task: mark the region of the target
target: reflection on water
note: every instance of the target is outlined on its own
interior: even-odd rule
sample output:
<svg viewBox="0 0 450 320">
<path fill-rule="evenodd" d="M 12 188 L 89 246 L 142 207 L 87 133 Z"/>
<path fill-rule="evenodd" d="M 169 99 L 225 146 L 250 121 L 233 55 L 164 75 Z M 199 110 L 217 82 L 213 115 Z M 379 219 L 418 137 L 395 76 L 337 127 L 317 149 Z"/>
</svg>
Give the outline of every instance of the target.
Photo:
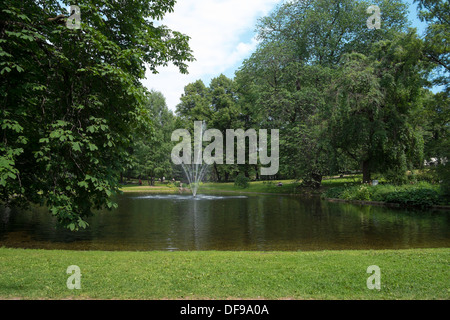
<svg viewBox="0 0 450 320">
<path fill-rule="evenodd" d="M 194 197 L 187 195 L 126 194 L 118 198 L 119 209 L 98 212 L 88 220 L 90 228 L 74 233 L 56 226 L 55 220 L 44 207 L 25 211 L 0 207 L 0 246 L 32 248 L 94 250 L 318 250 L 351 249 L 390 249 L 432 247 L 448 247 L 450 243 L 450 211 L 422 211 L 326 202 L 321 199 L 274 195 L 243 196 L 201 195 Z"/>
<path fill-rule="evenodd" d="M 199 194 L 195 196 L 189 195 L 166 195 L 153 194 L 149 195 L 143 195 L 132 197 L 130 198 L 135 199 L 160 199 L 176 201 L 178 200 L 183 201 L 189 201 L 210 200 L 234 199 L 244 199 L 248 197 L 246 196 L 227 196 L 209 195 L 205 195 Z"/>
</svg>

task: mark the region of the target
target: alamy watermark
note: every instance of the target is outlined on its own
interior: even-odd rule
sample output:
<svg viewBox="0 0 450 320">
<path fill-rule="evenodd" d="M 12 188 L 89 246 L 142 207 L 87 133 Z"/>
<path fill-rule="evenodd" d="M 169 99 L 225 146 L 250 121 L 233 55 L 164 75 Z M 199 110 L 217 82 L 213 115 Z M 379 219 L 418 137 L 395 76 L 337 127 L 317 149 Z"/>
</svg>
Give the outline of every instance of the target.
<svg viewBox="0 0 450 320">
<path fill-rule="evenodd" d="M 69 290 L 77 289 L 81 289 L 81 271 L 79 267 L 75 265 L 72 265 L 67 268 L 66 273 L 71 275 L 67 280 L 66 285 Z"/>
<path fill-rule="evenodd" d="M 66 27 L 70 29 L 81 29 L 81 12 L 80 8 L 76 5 L 71 5 L 70 7 L 70 11 L 69 11 L 71 15 L 69 17 L 66 22 Z"/>
<path fill-rule="evenodd" d="M 379 290 L 381 289 L 381 271 L 379 267 L 380 266 L 372 265 L 367 268 L 367 273 L 372 275 L 368 277 L 367 282 L 367 288 L 370 290 L 376 289 Z"/>
<path fill-rule="evenodd" d="M 235 164 L 235 150 L 237 153 L 237 164 L 246 164 L 246 138 L 248 138 L 248 164 L 258 164 L 258 158 L 261 165 L 270 165 L 267 167 L 261 167 L 261 175 L 275 175 L 279 169 L 279 129 L 270 129 L 270 154 L 269 156 L 268 134 L 267 129 L 260 129 L 258 135 L 255 129 L 249 129 L 245 131 L 242 129 L 227 129 L 225 133 L 226 139 L 225 150 L 225 160 L 226 164 Z M 184 164 L 224 164 L 224 140 L 223 133 L 217 129 L 213 129 L 203 130 L 203 121 L 194 121 L 194 149 L 192 154 L 192 140 L 190 132 L 186 129 L 178 129 L 173 132 L 171 138 L 171 142 L 179 142 L 172 150 L 171 155 L 172 162 L 177 165 Z M 203 151 L 203 142 L 212 142 L 207 145 Z M 179 143 L 180 137 L 183 140 Z"/>
<path fill-rule="evenodd" d="M 366 12 L 372 15 L 367 19 L 366 24 L 369 29 L 381 29 L 381 12 L 380 8 L 376 5 L 371 5 L 367 8 Z M 76 5 L 70 5 L 70 11 L 71 15 L 69 17 L 66 22 L 66 27 L 70 29 L 81 29 L 81 12 L 80 8 Z"/>
<path fill-rule="evenodd" d="M 371 15 L 367 20 L 366 24 L 369 30 L 370 29 L 380 29 L 381 27 L 381 12 L 380 8 L 376 5 L 372 5 L 370 6 L 369 6 L 366 12 Z"/>
</svg>

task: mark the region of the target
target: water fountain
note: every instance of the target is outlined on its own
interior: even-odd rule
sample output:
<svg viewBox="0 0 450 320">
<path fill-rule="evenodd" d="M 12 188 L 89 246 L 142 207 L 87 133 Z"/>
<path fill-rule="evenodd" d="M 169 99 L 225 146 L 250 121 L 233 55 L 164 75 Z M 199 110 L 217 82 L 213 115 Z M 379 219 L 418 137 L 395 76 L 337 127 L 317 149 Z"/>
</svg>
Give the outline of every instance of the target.
<svg viewBox="0 0 450 320">
<path fill-rule="evenodd" d="M 202 180 L 204 176 L 207 171 L 208 165 L 203 162 L 202 155 L 202 138 L 198 139 L 194 139 L 194 153 L 193 158 L 190 164 L 181 163 L 184 172 L 188 180 L 191 191 L 194 197 L 196 197 L 199 184 Z M 206 123 L 202 122 L 201 128 L 194 127 L 194 136 L 197 132 L 199 128 L 201 137 L 206 129 Z"/>
<path fill-rule="evenodd" d="M 182 167 L 188 180 L 191 191 L 194 197 L 196 197 L 199 184 L 204 176 L 205 173 L 208 165 L 204 164 L 182 164 Z"/>
</svg>

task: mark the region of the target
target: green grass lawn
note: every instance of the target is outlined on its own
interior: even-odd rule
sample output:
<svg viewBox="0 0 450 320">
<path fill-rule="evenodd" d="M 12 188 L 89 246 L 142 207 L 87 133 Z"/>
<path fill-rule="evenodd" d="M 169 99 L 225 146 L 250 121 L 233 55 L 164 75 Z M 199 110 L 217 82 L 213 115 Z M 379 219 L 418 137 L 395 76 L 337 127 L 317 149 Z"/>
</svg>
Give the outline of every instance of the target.
<svg viewBox="0 0 450 320">
<path fill-rule="evenodd" d="M 450 299 L 449 266 L 450 248 L 374 251 L 328 251 L 306 252 L 243 252 L 211 251 L 176 252 L 130 252 L 33 250 L 0 248 L 0 298 L 47 299 L 225 299 L 264 299 Z M 69 265 L 77 265 L 81 270 L 81 290 L 69 290 L 65 284 L 69 276 L 66 272 Z M 381 290 L 368 290 L 366 283 L 369 276 L 366 272 L 370 265 L 378 265 L 381 270 Z"/>
<path fill-rule="evenodd" d="M 199 188 L 199 192 L 207 193 L 214 192 L 226 192 L 249 193 L 267 193 L 290 194 L 309 193 L 313 192 L 310 190 L 299 188 L 301 182 L 291 179 L 287 180 L 257 181 L 250 181 L 247 188 L 236 187 L 233 182 L 212 182 L 200 183 Z M 134 184 L 125 185 L 120 189 L 125 192 L 146 192 L 179 193 L 179 188 L 167 183 L 155 182 L 155 186 L 149 186 L 146 180 L 144 181 L 142 186 L 137 185 L 137 179 Z M 349 175 L 341 178 L 336 176 L 330 177 L 325 177 L 322 181 L 322 189 L 315 192 L 320 193 L 329 188 L 345 186 L 349 184 L 360 184 L 362 179 L 362 174 L 357 175 Z M 283 186 L 277 186 L 280 181 Z M 185 189 L 188 185 L 184 185 Z M 190 190 L 184 190 L 187 192 Z"/>
<path fill-rule="evenodd" d="M 298 193 L 296 187 L 300 184 L 294 180 L 275 180 L 273 181 L 255 181 L 249 182 L 249 186 L 245 188 L 238 187 L 234 185 L 234 182 L 224 183 L 218 183 L 210 182 L 199 185 L 199 192 L 216 192 L 224 191 L 231 192 L 254 193 L 270 193 L 287 194 L 291 194 Z M 282 186 L 278 186 L 278 182 L 282 182 Z"/>
<path fill-rule="evenodd" d="M 200 183 L 199 188 L 199 192 L 207 193 L 214 192 L 226 192 L 249 193 L 268 193 L 289 194 L 298 193 L 296 187 L 300 184 L 293 180 L 278 180 L 276 181 L 256 181 L 250 182 L 248 188 L 242 188 L 234 186 L 234 182 L 222 183 L 209 182 L 205 183 Z M 154 186 L 149 186 L 146 184 L 140 186 L 136 184 L 132 185 L 125 185 L 120 189 L 125 192 L 134 192 L 179 193 L 179 188 L 171 184 L 161 183 L 157 182 Z M 278 182 L 282 182 L 283 186 L 277 186 Z M 187 188 L 184 192 L 190 192 Z"/>
</svg>

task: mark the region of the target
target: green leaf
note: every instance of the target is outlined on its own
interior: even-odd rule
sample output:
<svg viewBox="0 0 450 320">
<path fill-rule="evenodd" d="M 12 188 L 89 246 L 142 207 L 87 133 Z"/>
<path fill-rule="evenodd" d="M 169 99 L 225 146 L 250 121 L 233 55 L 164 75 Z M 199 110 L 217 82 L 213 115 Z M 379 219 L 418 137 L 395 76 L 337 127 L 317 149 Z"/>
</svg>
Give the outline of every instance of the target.
<svg viewBox="0 0 450 320">
<path fill-rule="evenodd" d="M 88 147 L 90 150 L 90 151 L 94 151 L 98 150 L 98 147 L 94 144 L 90 143 L 89 142 Z"/>
<path fill-rule="evenodd" d="M 80 144 L 79 142 L 76 142 L 72 144 L 72 149 L 75 151 L 81 151 Z"/>
<path fill-rule="evenodd" d="M 8 67 L 3 68 L 0 72 L 0 74 L 4 74 L 5 72 L 9 72 L 12 70 Z"/>
</svg>

